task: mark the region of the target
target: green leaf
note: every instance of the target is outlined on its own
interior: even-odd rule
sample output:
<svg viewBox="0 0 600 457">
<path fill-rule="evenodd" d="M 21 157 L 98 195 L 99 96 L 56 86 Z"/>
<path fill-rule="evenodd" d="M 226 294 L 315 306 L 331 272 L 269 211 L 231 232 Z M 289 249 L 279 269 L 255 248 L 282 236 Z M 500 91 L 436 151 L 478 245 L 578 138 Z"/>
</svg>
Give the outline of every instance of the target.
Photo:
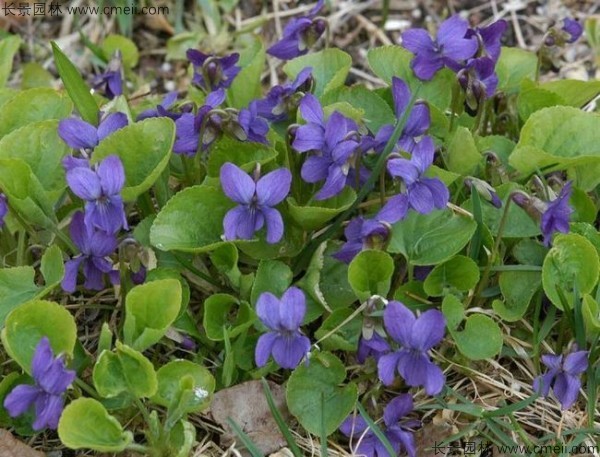
<svg viewBox="0 0 600 457">
<path fill-rule="evenodd" d="M 208 338 L 214 341 L 224 341 L 224 331 L 226 330 L 229 338 L 234 338 L 250 327 L 255 319 L 254 313 L 248 302 L 241 302 L 236 298 L 228 294 L 220 293 L 212 295 L 205 300 L 204 305 L 204 309 L 203 326 L 206 332 Z"/>
<path fill-rule="evenodd" d="M 309 231 L 316 230 L 322 227 L 333 218 L 347 209 L 353 204 L 356 198 L 356 192 L 350 187 L 346 186 L 341 193 L 334 197 L 325 200 L 309 202 L 307 205 L 299 205 L 293 197 L 289 197 L 287 200 L 290 214 L 293 220 L 305 230 Z"/>
<path fill-rule="evenodd" d="M 593 297 L 588 294 L 584 294 L 582 301 L 582 315 L 588 340 L 592 341 L 600 335 L 600 307 Z"/>
<path fill-rule="evenodd" d="M 584 106 L 600 94 L 600 81 L 595 80 L 587 81 L 566 79 L 564 80 L 559 80 L 546 82 L 539 85 L 541 89 L 552 92 L 558 95 L 564 100 L 564 104 L 579 108 Z"/>
<path fill-rule="evenodd" d="M 34 88 L 20 92 L 3 105 L 0 111 L 0 138 L 13 131 L 30 123 L 53 119 L 62 119 L 70 115 L 73 107 L 71 102 L 67 97 L 52 89 L 44 88 Z"/>
<path fill-rule="evenodd" d="M 284 65 L 283 69 L 290 79 L 294 79 L 305 67 L 313 67 L 312 75 L 315 81 L 314 95 L 319 99 L 323 94 L 344 84 L 352 63 L 352 59 L 350 55 L 339 49 L 335 48 L 326 48 L 328 49 L 298 57 L 289 61 Z"/>
<path fill-rule="evenodd" d="M 175 125 L 171 119 L 164 117 L 160 118 L 150 118 L 125 127 L 115 132 L 106 138 L 95 148 L 92 160 L 95 164 L 111 154 L 119 156 L 124 166 L 126 181 L 121 193 L 124 201 L 132 201 L 151 187 L 168 165 L 175 136 Z"/>
<path fill-rule="evenodd" d="M 346 378 L 346 372 L 344 364 L 331 353 L 323 352 L 316 357 L 312 358 L 309 365 L 301 364 L 293 371 L 288 381 L 286 391 L 286 397 L 289 410 L 306 430 L 313 434 L 319 435 L 323 429 L 328 436 L 335 431 L 352 410 L 358 398 L 358 390 L 356 384 L 352 383 L 340 386 Z M 323 409 L 321 403 L 321 397 L 324 401 Z"/>
<path fill-rule="evenodd" d="M 21 304 L 33 299 L 38 292 L 38 288 L 35 284 L 35 270 L 29 266 L 16 267 L 0 269 L 0 327 L 4 326 L 6 316 L 14 309 Z"/>
<path fill-rule="evenodd" d="M 152 397 L 157 391 L 158 385 L 156 373 L 152 364 L 143 354 L 117 341 L 115 351 L 105 351 L 100 355 L 93 369 L 93 379 L 96 389 L 101 396 L 108 398 L 115 397 L 122 393 L 130 394 L 137 398 Z"/>
<path fill-rule="evenodd" d="M 122 426 L 115 417 L 110 415 L 101 403 L 91 398 L 78 398 L 68 404 L 62 413 L 58 427 L 58 434 L 62 444 L 72 449 L 86 448 L 101 452 L 120 452 L 126 449 L 129 444 L 133 442 L 133 436 L 131 432 L 123 430 Z"/>
<path fill-rule="evenodd" d="M 262 166 L 276 159 L 278 155 L 277 151 L 273 148 L 258 143 L 244 142 L 240 142 L 231 138 L 224 136 L 212 145 L 207 167 L 208 176 L 213 177 L 219 177 L 221 168 L 224 163 L 229 162 L 233 163 L 248 172 L 253 171 L 257 162 Z"/>
<path fill-rule="evenodd" d="M 153 402 L 166 407 L 171 407 L 174 401 L 182 397 L 183 382 L 182 381 L 185 376 L 191 378 L 191 387 L 186 385 L 185 389 L 190 389 L 192 395 L 188 396 L 187 401 L 184 405 L 180 405 L 184 414 L 191 413 L 198 413 L 210 405 L 215 388 L 215 380 L 209 370 L 202 366 L 187 360 L 174 360 L 161 367 L 157 372 L 158 388 L 156 395 L 152 398 Z"/>
<path fill-rule="evenodd" d="M 518 92 L 521 86 L 522 81 L 526 79 L 534 80 L 536 71 L 537 61 L 536 53 L 518 48 L 514 48 L 502 47 L 499 59 L 496 65 L 496 72 L 498 76 L 498 90 L 510 94 Z"/>
<path fill-rule="evenodd" d="M 239 290 L 241 283 L 241 277 L 242 275 L 239 269 L 238 264 L 239 254 L 236 246 L 232 243 L 225 243 L 213 250 L 209 255 L 213 266 L 222 274 L 226 276 L 234 288 Z"/>
<path fill-rule="evenodd" d="M 494 311 L 503 319 L 510 322 L 515 322 L 521 319 L 525 314 L 533 296 L 537 292 L 541 285 L 541 276 L 540 272 L 517 271 L 505 271 L 500 273 L 499 280 L 500 289 L 504 298 L 504 302 L 496 300 L 492 303 Z"/>
<path fill-rule="evenodd" d="M 526 238 L 519 241 L 512 249 L 512 255 L 521 265 L 532 265 L 541 266 L 548 251 L 548 249 L 535 239 Z"/>
<path fill-rule="evenodd" d="M 178 315 L 178 318 L 185 314 L 190 300 L 190 287 L 187 281 L 176 268 L 158 267 L 147 272 L 146 283 L 158 280 L 173 279 L 177 280 L 180 284 L 181 288 L 181 303 Z"/>
<path fill-rule="evenodd" d="M 323 105 L 329 105 L 338 102 L 346 102 L 356 108 L 361 109 L 364 113 L 362 119 L 371 132 L 376 132 L 384 125 L 392 124 L 396 121 L 396 117 L 391 107 L 379 96 L 374 92 L 362 85 L 355 85 L 350 87 L 342 86 L 334 90 L 327 92 L 322 98 Z"/>
<path fill-rule="evenodd" d="M 24 371 L 31 374 L 31 363 L 35 349 L 42 337 L 47 337 L 55 354 L 65 353 L 68 357 L 72 357 L 77 335 L 76 323 L 70 313 L 63 307 L 56 303 L 42 300 L 34 300 L 21 305 L 10 312 L 5 321 L 5 327 L 2 332 L 2 342 L 9 356 L 18 363 Z"/>
<path fill-rule="evenodd" d="M 121 52 L 122 60 L 124 68 L 131 69 L 137 65 L 139 58 L 139 52 L 135 43 L 125 36 L 114 34 L 110 34 L 102 43 L 101 48 L 105 56 L 109 58 L 118 50 Z"/>
<path fill-rule="evenodd" d="M 293 278 L 293 274 L 289 266 L 281 261 L 273 260 L 262 260 L 259 264 L 251 294 L 251 302 L 254 307 L 258 299 L 261 294 L 268 291 L 280 298 L 289 287 Z"/>
<path fill-rule="evenodd" d="M 387 250 L 392 253 L 401 253 L 414 265 L 433 265 L 449 259 L 461 251 L 469 241 L 477 228 L 477 224 L 473 219 L 444 210 L 439 210 L 425 215 L 412 211 L 404 220 L 393 225 L 392 235 Z"/>
<path fill-rule="evenodd" d="M 333 310 L 350 306 L 356 301 L 355 295 L 348 281 L 348 265 L 332 257 L 332 253 L 339 251 L 340 245 L 329 242 L 325 252 L 324 250 L 323 265 L 319 280 L 319 287 L 324 299 L 329 308 Z"/>
<path fill-rule="evenodd" d="M 8 35 L 0 41 L 0 87 L 4 87 L 6 84 L 12 70 L 14 57 L 18 50 L 22 41 L 18 35 Z"/>
<path fill-rule="evenodd" d="M 517 99 L 517 108 L 520 119 L 524 122 L 535 112 L 547 107 L 562 105 L 566 104 L 563 98 L 557 93 L 537 87 L 531 83 L 531 87 L 527 89 L 521 89 Z"/>
<path fill-rule="evenodd" d="M 587 176 L 584 171 L 595 171 L 600 164 L 600 144 L 597 140 L 596 132 L 600 130 L 600 117 L 593 113 L 588 113 L 572 107 L 557 106 L 543 109 L 532 114 L 523 127 L 520 139 L 509 160 L 510 164 L 525 177 L 541 168 L 546 173 L 551 171 L 574 168 L 576 186 L 588 191 L 600 182 L 600 174 Z"/>
<path fill-rule="evenodd" d="M 150 231 L 150 239 L 153 246 L 165 251 L 176 250 L 187 252 L 198 253 L 209 251 L 224 243 L 220 237 L 223 232 L 223 219 L 227 211 L 235 205 L 224 195 L 221 190 L 206 186 L 193 186 L 183 190 L 170 199 L 157 216 Z"/>
<path fill-rule="evenodd" d="M 81 76 L 79 71 L 68 58 L 60 49 L 56 43 L 52 41 L 52 46 L 56 68 L 62 80 L 66 90 L 83 119 L 93 125 L 98 125 L 98 106 L 87 85 Z"/>
<path fill-rule="evenodd" d="M 179 279 L 163 279 L 136 286 L 127 294 L 125 307 L 126 311 L 124 327 L 124 342 L 135 350 L 143 351 L 159 341 L 165 334 L 179 314 L 182 298 L 182 289 Z"/>
<path fill-rule="evenodd" d="M 21 159 L 29 166 L 32 172 L 45 190 L 51 192 L 57 196 L 66 188 L 65 172 L 61 160 L 70 153 L 70 148 L 61 140 L 58 134 L 58 120 L 48 120 L 30 124 L 13 131 L 0 140 L 0 159 Z"/>
<path fill-rule="evenodd" d="M 320 346 L 325 350 L 333 351 L 336 350 L 350 351 L 354 352 L 357 350 L 359 337 L 361 333 L 363 322 L 362 314 L 360 314 L 348 322 L 344 323 L 356 310 L 346 308 L 336 309 L 328 318 L 324 320 L 322 325 L 315 333 L 315 337 L 319 340 L 334 330 L 336 331 L 320 342 Z"/>
<path fill-rule="evenodd" d="M 44 253 L 41 260 L 40 270 L 44 278 L 46 288 L 51 288 L 60 283 L 64 276 L 65 272 L 62 251 L 57 245 L 51 245 Z"/>
<path fill-rule="evenodd" d="M 446 317 L 448 324 L 448 329 L 456 343 L 459 350 L 463 355 L 472 360 L 483 360 L 492 358 L 499 354 L 502 348 L 503 338 L 500 327 L 489 316 L 482 314 L 470 314 L 467 318 L 464 312 L 464 306 L 454 295 L 447 295 L 444 299 L 442 305 L 442 311 Z M 466 318 L 462 332 L 458 330 L 458 326 Z"/>
<path fill-rule="evenodd" d="M 590 293 L 597 283 L 600 270 L 600 263 L 597 251 L 590 241 L 578 234 L 558 234 L 554 239 L 553 246 L 548 253 L 544 261 L 542 269 L 542 280 L 544 291 L 553 304 L 562 311 L 563 306 L 558 289 L 563 295 L 572 309 L 575 289 L 580 294 Z"/>
<path fill-rule="evenodd" d="M 170 454 L 174 457 L 189 457 L 192 453 L 192 449 L 196 443 L 196 427 L 189 422 L 184 420 L 179 420 L 171 430 L 169 434 Z"/>
<path fill-rule="evenodd" d="M 460 255 L 454 257 L 447 261 L 436 266 L 427 277 L 424 283 L 424 291 L 430 296 L 434 296 L 438 297 L 454 290 L 464 292 L 469 290 L 476 286 L 480 277 L 478 265 L 470 258 Z"/>
<path fill-rule="evenodd" d="M 266 61 L 266 54 L 262 40 L 256 36 L 251 45 L 240 51 L 240 58 L 238 64 L 241 68 L 241 70 L 232 83 L 227 91 L 229 107 L 240 108 L 247 107 L 252 100 L 262 97 L 261 77 Z"/>
<path fill-rule="evenodd" d="M 475 169 L 483 162 L 483 157 L 478 150 L 470 130 L 464 127 L 459 126 L 456 130 L 449 143 L 446 161 L 449 172 L 450 171 L 464 175 L 469 175 L 474 174 Z"/>
<path fill-rule="evenodd" d="M 413 55 L 405 49 L 399 46 L 385 46 L 369 50 L 367 57 L 370 66 L 374 73 L 387 83 L 391 85 L 392 79 L 395 76 L 405 81 L 413 92 L 419 87 L 419 97 L 424 99 L 443 111 L 450 105 L 451 99 L 451 88 L 454 83 L 455 77 L 453 73 L 447 69 L 443 69 L 437 73 L 430 81 L 420 81 L 414 74 L 410 65 Z"/>
<path fill-rule="evenodd" d="M 30 62 L 22 65 L 22 72 L 23 70 L 21 85 L 22 90 L 41 87 L 53 87 L 55 77 L 40 64 L 36 62 Z"/>
<path fill-rule="evenodd" d="M 394 269 L 394 263 L 392 258 L 385 251 L 369 250 L 363 250 L 351 262 L 348 269 L 348 281 L 358 299 L 363 302 L 374 295 L 386 296 L 389 290 Z"/>
</svg>

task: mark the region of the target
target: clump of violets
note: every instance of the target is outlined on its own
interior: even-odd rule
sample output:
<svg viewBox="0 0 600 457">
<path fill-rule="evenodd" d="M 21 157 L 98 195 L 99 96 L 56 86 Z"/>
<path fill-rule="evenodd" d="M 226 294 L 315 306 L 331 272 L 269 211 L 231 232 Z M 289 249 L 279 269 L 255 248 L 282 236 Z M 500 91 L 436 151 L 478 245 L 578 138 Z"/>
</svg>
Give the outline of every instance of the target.
<svg viewBox="0 0 600 457">
<path fill-rule="evenodd" d="M 263 292 L 257 300 L 256 309 L 257 315 L 262 322 L 270 331 L 260 336 L 258 340 L 255 352 L 255 360 L 258 367 L 265 366 L 271 355 L 280 367 L 287 369 L 295 369 L 310 350 L 310 340 L 300 330 L 306 311 L 306 301 L 304 293 L 299 288 L 291 287 L 284 292 L 280 300 L 270 292 Z"/>
<path fill-rule="evenodd" d="M 43 337 L 39 342 L 36 347 L 32 361 L 31 370 L 35 385 L 22 384 L 15 387 L 6 397 L 3 405 L 11 417 L 16 417 L 26 413 L 33 405 L 35 413 L 35 419 L 32 425 L 33 429 L 37 431 L 47 428 L 56 429 L 64 407 L 64 394 L 69 385 L 74 381 L 76 374 L 74 370 L 67 370 L 63 354 L 55 358 L 48 337 Z"/>
<path fill-rule="evenodd" d="M 428 352 L 442 341 L 445 333 L 446 322 L 443 314 L 438 310 L 428 310 L 416 318 L 412 312 L 403 304 L 397 301 L 390 301 L 384 311 L 384 325 L 387 332 L 401 347 L 400 349 L 380 357 L 378 364 L 378 375 L 384 385 L 392 385 L 397 371 L 407 384 L 413 387 L 424 386 L 427 395 L 436 395 L 440 393 L 445 383 L 445 377 L 441 369 L 431 361 Z"/>
<path fill-rule="evenodd" d="M 84 223 L 89 229 L 96 228 L 110 234 L 116 233 L 122 228 L 127 229 L 127 222 L 122 199 L 120 193 L 125 183 L 125 174 L 122 162 L 118 156 L 112 155 L 102 160 L 98 165 L 93 168 L 85 161 L 80 159 L 78 166 L 72 166 L 73 161 L 65 161 L 67 183 L 75 195 L 86 201 Z"/>
<path fill-rule="evenodd" d="M 104 232 L 93 227 L 89 227 L 85 224 L 83 212 L 78 211 L 73 216 L 70 226 L 71 238 L 81 254 L 72 258 L 65 263 L 65 274 L 60 286 L 69 294 L 75 291 L 79 269 L 83 266 L 83 273 L 85 278 L 84 287 L 90 290 L 102 290 L 105 286 L 105 274 L 113 285 L 119 282 L 119 272 L 113 269 L 113 263 L 107 257 L 114 253 L 117 248 L 118 242 L 114 234 Z"/>
<path fill-rule="evenodd" d="M 412 419 L 401 420 L 413 411 L 413 400 L 410 394 L 402 394 L 389 402 L 385 408 L 383 416 L 385 427 L 382 431 L 398 456 L 402 452 L 406 452 L 409 457 L 416 457 L 416 447 L 412 429 L 420 425 L 420 421 Z M 367 422 L 360 416 L 350 415 L 340 426 L 340 431 L 354 442 L 358 444 L 352 453 L 368 457 L 391 457 L 383 444 L 373 431 L 369 429 Z"/>
<path fill-rule="evenodd" d="M 7 198 L 5 194 L 1 193 L 0 194 L 0 228 L 4 227 L 5 222 L 5 218 L 8 213 L 9 208 L 8 207 Z"/>
<path fill-rule="evenodd" d="M 188 59 L 192 64 L 194 68 L 194 75 L 192 81 L 193 84 L 201 88 L 206 92 L 209 93 L 219 89 L 224 89 L 230 87 L 235 78 L 241 70 L 241 67 L 237 65 L 239 58 L 239 53 L 233 53 L 224 57 L 220 57 L 213 55 L 205 54 L 198 50 L 193 49 L 189 49 L 186 54 Z"/>
<path fill-rule="evenodd" d="M 304 95 L 304 93 L 309 92 L 312 84 L 312 67 L 306 67 L 298 74 L 293 82 L 275 86 L 271 88 L 265 97 L 255 101 L 258 115 L 271 122 L 277 122 L 285 120 L 289 117 L 289 113 L 295 111 Z"/>
<path fill-rule="evenodd" d="M 260 177 L 258 173 L 254 173 L 254 179 L 240 168 L 228 162 L 221 167 L 220 174 L 220 180 L 224 193 L 232 200 L 239 205 L 228 211 L 223 222 L 225 240 L 244 239 L 252 239 L 255 233 L 266 226 L 266 242 L 271 243 L 277 243 L 282 239 L 284 231 L 283 219 L 280 212 L 273 207 L 285 199 L 290 190 L 292 176 L 289 170 L 285 168 L 280 168 Z"/>
<path fill-rule="evenodd" d="M 282 38 L 268 49 L 266 53 L 283 60 L 288 60 L 306 54 L 311 46 L 315 44 L 327 28 L 327 22 L 322 18 L 317 17 L 317 15 L 324 5 L 324 0 L 319 0 L 306 16 L 291 19 L 283 30 Z"/>
<path fill-rule="evenodd" d="M 109 63 L 105 72 L 96 76 L 94 79 L 92 84 L 95 90 L 99 90 L 107 99 L 111 100 L 116 97 L 123 94 L 122 57 L 120 51 L 117 51 Z"/>
<path fill-rule="evenodd" d="M 543 396 L 547 396 L 551 387 L 563 410 L 569 409 L 576 401 L 578 396 L 581 385 L 580 375 L 587 370 L 589 351 L 579 351 L 575 350 L 566 355 L 542 355 L 542 362 L 549 369 L 546 373 L 535 378 L 533 384 L 533 390 Z"/>
<path fill-rule="evenodd" d="M 73 149 L 93 149 L 105 138 L 112 133 L 128 125 L 128 120 L 125 114 L 120 112 L 116 112 L 103 117 L 101 112 L 99 117 L 101 117 L 98 128 L 80 119 L 74 118 L 64 119 L 60 121 L 58 128 L 59 135 L 64 142 Z"/>
</svg>

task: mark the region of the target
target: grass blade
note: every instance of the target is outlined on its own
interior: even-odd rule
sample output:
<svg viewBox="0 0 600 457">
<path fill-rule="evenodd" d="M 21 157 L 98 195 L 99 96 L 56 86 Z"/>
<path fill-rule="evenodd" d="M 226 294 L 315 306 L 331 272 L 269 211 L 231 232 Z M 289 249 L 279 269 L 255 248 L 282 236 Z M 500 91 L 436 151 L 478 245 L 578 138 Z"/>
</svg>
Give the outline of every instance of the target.
<svg viewBox="0 0 600 457">
<path fill-rule="evenodd" d="M 295 441 L 293 437 L 289 428 L 285 422 L 279 410 L 276 406 L 270 389 L 267 381 L 263 377 L 262 380 L 263 388 L 265 395 L 266 399 L 272 415 L 279 428 L 285 439 L 294 457 L 302 457 L 302 454 Z"/>
<path fill-rule="evenodd" d="M 264 457 L 264 455 L 256 446 L 253 442 L 248 436 L 234 420 L 230 417 L 228 417 L 227 420 L 228 423 L 236 434 L 240 439 L 242 443 L 250 453 L 252 457 Z"/>
<path fill-rule="evenodd" d="M 397 455 L 393 447 L 387 438 L 382 431 L 373 421 L 369 416 L 361 404 L 357 401 L 357 408 L 360 414 L 363 418 L 369 427 L 374 433 L 380 441 L 384 446 L 390 456 Z"/>
</svg>

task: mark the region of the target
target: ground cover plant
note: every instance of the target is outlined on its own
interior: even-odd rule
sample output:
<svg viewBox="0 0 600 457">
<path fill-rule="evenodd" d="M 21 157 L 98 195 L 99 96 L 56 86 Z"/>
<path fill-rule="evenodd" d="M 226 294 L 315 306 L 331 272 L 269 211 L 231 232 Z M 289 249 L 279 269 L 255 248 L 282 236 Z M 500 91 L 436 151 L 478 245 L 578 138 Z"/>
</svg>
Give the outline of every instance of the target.
<svg viewBox="0 0 600 457">
<path fill-rule="evenodd" d="M 349 82 L 354 57 L 329 43 L 329 23 L 324 13 L 336 5 L 319 0 L 287 20 L 279 36 L 268 42 L 254 25 L 216 52 L 196 37 L 172 41 L 171 51 L 185 66 L 186 90 L 149 94 L 136 70 L 140 53 L 133 41 L 116 33 L 97 43 L 81 38 L 100 70 L 83 75 L 57 41 L 52 43 L 53 66 L 61 88 L 46 87 L 56 78 L 42 67 L 23 73 L 21 89 L 8 83 L 22 38 L 7 33 L 0 41 L 0 253 L 0 315 L 1 339 L 0 424 L 19 436 L 94 455 L 132 453 L 160 457 L 202 455 L 207 441 L 257 456 L 287 448 L 288 454 L 416 456 L 463 451 L 465 455 L 597 455 L 600 428 L 597 399 L 600 376 L 600 236 L 598 229 L 600 170 L 600 118 L 596 107 L 600 81 L 544 78 L 561 64 L 562 53 L 585 35 L 590 48 L 600 47 L 599 20 L 562 17 L 547 28 L 536 52 L 503 45 L 512 25 L 502 18 L 475 26 L 459 14 L 447 14 L 431 28 L 407 27 L 396 44 L 369 48 L 365 60 L 381 87 Z M 242 404 L 262 399 L 269 417 L 241 416 Z M 267 60 L 282 62 L 280 80 L 266 85 L 263 75 Z M 207 24 L 221 23 L 217 2 L 202 2 Z M 432 431 L 451 416 L 455 422 L 440 436 Z M 264 437 L 271 432 L 280 437 L 278 446 Z M 303 449 L 307 435 L 314 449 Z"/>
</svg>

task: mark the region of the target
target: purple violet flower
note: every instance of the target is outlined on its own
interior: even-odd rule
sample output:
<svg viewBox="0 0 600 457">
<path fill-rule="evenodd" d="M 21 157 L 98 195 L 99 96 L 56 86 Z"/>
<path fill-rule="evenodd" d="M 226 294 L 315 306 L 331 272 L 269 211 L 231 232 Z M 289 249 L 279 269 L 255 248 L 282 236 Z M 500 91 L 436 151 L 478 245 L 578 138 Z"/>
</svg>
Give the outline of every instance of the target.
<svg viewBox="0 0 600 457">
<path fill-rule="evenodd" d="M 333 257 L 345 263 L 350 263 L 354 257 L 364 249 L 380 247 L 386 242 L 390 234 L 390 226 L 384 221 L 372 219 L 368 221 L 362 217 L 356 217 L 349 222 L 344 231 L 344 234 L 347 240 L 339 251 L 333 254 Z"/>
<path fill-rule="evenodd" d="M 460 63 L 474 56 L 478 48 L 477 40 L 472 37 L 467 37 L 467 32 L 469 28 L 468 22 L 455 14 L 440 24 L 435 41 L 431 37 L 425 29 L 410 29 L 402 34 L 402 46 L 412 52 L 415 56 L 410 64 L 416 76 L 422 80 L 431 80 L 436 72 L 446 66 L 456 71 L 462 67 Z"/>
<path fill-rule="evenodd" d="M 212 117 L 208 113 L 223 103 L 225 99 L 225 93 L 224 89 L 219 89 L 207 96 L 205 100 L 205 105 L 199 108 L 197 114 L 189 113 L 184 113 L 180 118 L 175 121 L 176 129 L 176 139 L 173 148 L 173 152 L 190 156 L 194 156 L 198 149 L 202 135 L 202 150 L 206 150 L 217 137 L 220 133 L 220 122 L 217 116 Z"/>
<path fill-rule="evenodd" d="M 408 415 L 413 409 L 413 400 L 410 394 L 402 394 L 389 402 L 384 411 L 384 423 L 386 428 L 382 431 L 393 448 L 396 456 L 405 451 L 409 457 L 416 457 L 416 447 L 412 429 L 421 423 L 417 420 L 406 420 L 401 422 L 401 419 Z M 341 425 L 339 429 L 343 434 L 359 445 L 352 452 L 366 457 L 391 457 L 383 444 L 361 416 L 350 415 Z"/>
<path fill-rule="evenodd" d="M 172 91 L 166 95 L 159 105 L 154 108 L 148 109 L 142 112 L 137 116 L 136 120 L 139 121 L 149 118 L 162 117 L 168 117 L 175 121 L 180 118 L 183 114 L 183 112 L 179 112 L 175 112 L 168 110 L 176 103 L 178 96 L 178 91 Z M 188 110 L 184 112 L 189 112 L 189 109 L 191 109 L 191 104 L 185 104 Z"/>
<path fill-rule="evenodd" d="M 381 336 L 378 333 L 374 332 L 371 338 L 367 339 L 361 336 L 359 340 L 357 354 L 357 359 L 359 363 L 364 364 L 368 357 L 373 357 L 377 361 L 385 354 L 391 350 L 387 341 Z"/>
<path fill-rule="evenodd" d="M 403 347 L 399 350 L 382 356 L 378 363 L 378 375 L 384 385 L 392 385 L 397 370 L 408 386 L 424 386 L 427 395 L 436 395 L 440 393 L 445 383 L 445 378 L 441 369 L 430 360 L 428 351 L 441 342 L 445 333 L 446 321 L 444 315 L 438 310 L 428 310 L 416 318 L 408 308 L 399 301 L 390 301 L 384 311 L 384 325 L 389 335 Z"/>
<path fill-rule="evenodd" d="M 502 208 L 502 201 L 499 197 L 494 188 L 489 184 L 487 182 L 477 178 L 471 177 L 467 177 L 464 181 L 465 185 L 473 192 L 477 192 L 483 199 L 491 204 L 497 208 Z"/>
<path fill-rule="evenodd" d="M 247 141 L 268 144 L 267 135 L 269 131 L 269 125 L 266 119 L 260 116 L 258 112 L 257 102 L 254 101 L 250 103 L 248 108 L 244 108 L 239 111 L 238 118 L 238 124 L 244 134 L 242 138 L 239 137 L 239 133 L 237 136 L 240 141 Z"/>
<path fill-rule="evenodd" d="M 72 258 L 65 263 L 65 275 L 60 286 L 68 293 L 74 292 L 76 287 L 79 268 L 83 263 L 83 271 L 85 279 L 84 288 L 91 290 L 101 290 L 105 288 L 104 275 L 108 274 L 111 283 L 116 285 L 119 281 L 118 271 L 113 270 L 113 263 L 107 257 L 115 252 L 119 243 L 114 235 L 86 226 L 83 213 L 78 211 L 73 216 L 70 226 L 71 238 L 82 254 Z"/>
<path fill-rule="evenodd" d="M 128 229 L 124 205 L 120 193 L 125 183 L 125 172 L 120 158 L 114 154 L 104 159 L 93 169 L 88 166 L 78 166 L 71 168 L 65 165 L 67 183 L 75 195 L 86 201 L 85 210 L 85 225 L 91 229 L 95 227 L 110 234 L 114 234 L 122 228 Z"/>
<path fill-rule="evenodd" d="M 495 63 L 491 58 L 483 57 L 481 58 L 471 59 L 463 69 L 458 72 L 457 78 L 466 95 L 468 105 L 471 109 L 476 110 L 479 103 L 485 99 L 493 96 L 496 90 L 498 83 L 498 78 L 495 72 Z"/>
<path fill-rule="evenodd" d="M 473 29 L 469 29 L 466 34 L 466 38 L 475 37 L 479 44 L 480 50 L 479 57 L 487 57 L 491 59 L 495 62 L 498 60 L 501 50 L 501 40 L 502 36 L 506 30 L 508 23 L 504 20 L 499 20 L 485 27 L 481 28 L 477 27 Z"/>
<path fill-rule="evenodd" d="M 553 233 L 558 232 L 565 233 L 569 233 L 569 222 L 573 209 L 569 204 L 569 200 L 572 193 L 572 183 L 570 180 L 561 190 L 557 198 L 547 204 L 546 210 L 542 213 L 540 226 L 544 239 L 544 245 L 550 246 Z"/>
<path fill-rule="evenodd" d="M 111 100 L 118 96 L 123 94 L 122 60 L 120 51 L 117 51 L 109 63 L 105 72 L 96 76 L 95 77 L 92 83 L 94 89 L 102 92 L 107 99 Z"/>
<path fill-rule="evenodd" d="M 68 119 L 61 120 L 58 127 L 58 133 L 62 140 L 70 147 L 76 149 L 93 149 L 106 137 L 112 133 L 128 125 L 128 120 L 125 114 L 120 112 L 116 112 L 108 115 L 100 121 L 98 128 L 82 120 L 73 117 Z"/>
<path fill-rule="evenodd" d="M 315 6 L 310 10 L 307 16 L 291 19 L 283 30 L 282 38 L 268 49 L 267 53 L 282 60 L 286 60 L 294 58 L 307 53 L 309 48 L 316 42 L 326 29 L 327 25 L 326 20 L 315 17 L 324 5 L 324 0 L 319 0 Z"/>
<path fill-rule="evenodd" d="M 194 74 L 192 83 L 208 92 L 212 92 L 218 89 L 222 89 L 230 87 L 234 79 L 240 71 L 242 67 L 237 66 L 240 54 L 234 53 L 221 58 L 214 55 L 208 55 L 194 49 L 189 49 L 186 54 L 188 59 L 194 67 Z"/>
<path fill-rule="evenodd" d="M 298 96 L 300 96 L 304 88 L 311 79 L 312 67 L 306 67 L 298 74 L 293 82 L 275 86 L 270 90 L 264 98 L 255 101 L 258 115 L 271 122 L 279 122 L 287 119 L 289 115 L 288 113 L 296 109 L 299 103 Z"/>
<path fill-rule="evenodd" d="M 388 171 L 392 176 L 402 178 L 406 186 L 408 203 L 409 207 L 422 214 L 426 214 L 432 211 L 434 208 L 441 209 L 445 208 L 449 200 L 449 193 L 448 189 L 439 178 L 427 178 L 424 175 L 433 162 L 434 154 L 434 145 L 433 141 L 430 137 L 426 136 L 415 146 L 410 160 L 399 158 L 390 159 L 387 164 Z M 396 199 L 393 204 L 397 204 Z"/>
<path fill-rule="evenodd" d="M 563 21 L 563 25 L 561 29 L 566 35 L 566 43 L 572 43 L 579 39 L 583 33 L 583 27 L 578 21 L 571 18 L 565 18 Z"/>
<path fill-rule="evenodd" d="M 563 410 L 567 410 L 576 402 L 581 384 L 580 375 L 588 369 L 588 351 L 577 351 L 569 353 L 565 358 L 561 355 L 546 355 L 542 356 L 542 363 L 550 369 L 546 373 L 535 378 L 533 384 L 533 390 L 543 396 L 547 396 L 551 387 Z"/>
<path fill-rule="evenodd" d="M 291 287 L 284 292 L 280 300 L 270 292 L 263 292 L 257 300 L 256 309 L 257 314 L 261 321 L 270 331 L 260 336 L 258 340 L 255 352 L 255 360 L 258 367 L 265 366 L 271 354 L 279 366 L 286 369 L 295 369 L 310 350 L 310 340 L 300 330 L 306 311 L 305 295 L 301 289 L 295 287 Z"/>
<path fill-rule="evenodd" d="M 47 428 L 56 429 L 64 407 L 64 393 L 68 387 L 74 380 L 76 375 L 75 371 L 66 369 L 64 356 L 60 355 L 55 358 L 48 338 L 43 336 L 36 347 L 31 364 L 34 385 L 22 384 L 15 387 L 6 397 L 3 404 L 11 417 L 17 417 L 28 411 L 31 406 L 35 405 L 35 419 L 32 425 L 33 429 L 37 431 Z"/>
<path fill-rule="evenodd" d="M 0 228 L 4 227 L 5 222 L 5 218 L 8 212 L 9 208 L 8 207 L 6 194 L 0 193 Z"/>
<path fill-rule="evenodd" d="M 239 205 L 228 211 L 223 221 L 225 240 L 244 239 L 251 239 L 255 233 L 265 225 L 267 234 L 266 239 L 269 244 L 277 243 L 282 239 L 284 231 L 283 219 L 279 211 L 273 207 L 281 202 L 288 194 L 290 189 L 292 176 L 288 169 L 282 168 L 275 170 L 263 176 L 256 181 L 240 168 L 228 162 L 221 167 L 220 174 L 220 180 L 224 193 L 232 200 Z"/>
</svg>

